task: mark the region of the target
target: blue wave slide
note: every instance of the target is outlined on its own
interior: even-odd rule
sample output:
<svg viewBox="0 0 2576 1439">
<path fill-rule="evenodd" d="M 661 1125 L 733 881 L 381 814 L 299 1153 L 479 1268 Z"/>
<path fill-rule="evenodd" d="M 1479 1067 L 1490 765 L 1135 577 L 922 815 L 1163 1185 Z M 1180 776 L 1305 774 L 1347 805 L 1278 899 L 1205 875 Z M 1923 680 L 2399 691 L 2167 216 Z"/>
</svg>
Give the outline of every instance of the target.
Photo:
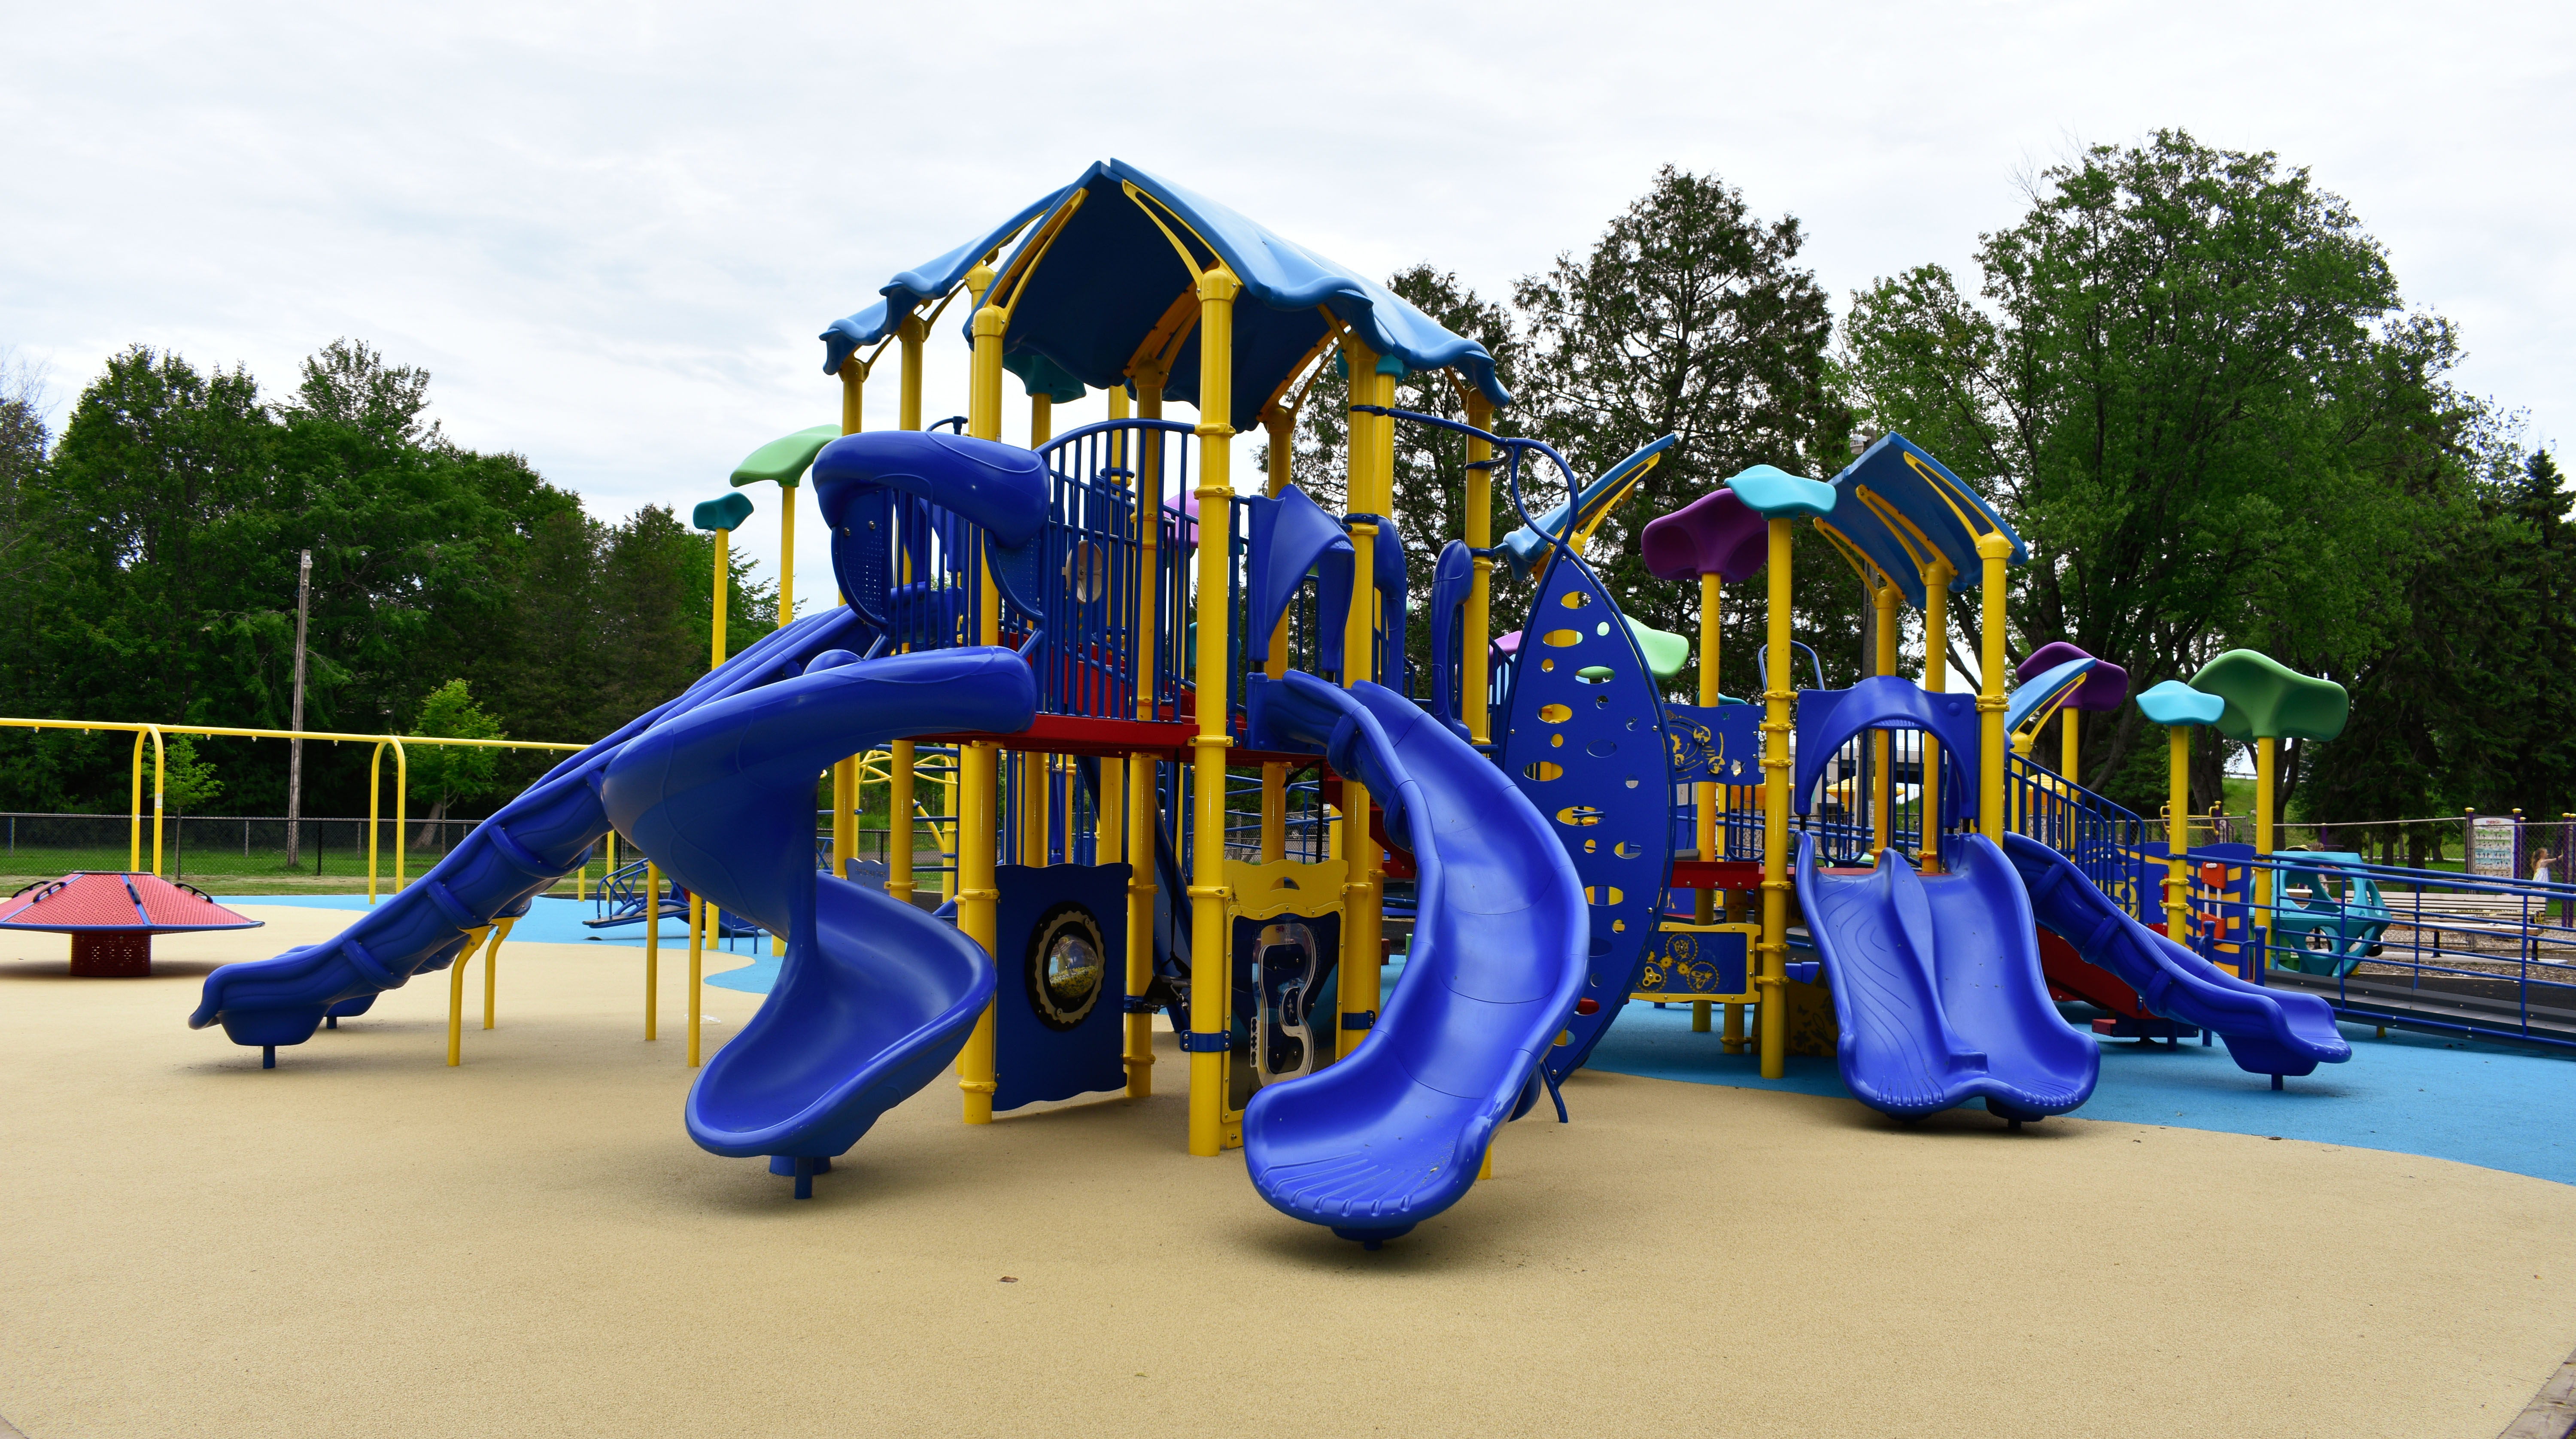
<svg viewBox="0 0 2576 1439">
<path fill-rule="evenodd" d="M 1910 1120 L 1982 1098 L 1991 1112 L 2018 1123 L 2072 1110 L 2088 1099 L 2098 1078 L 2099 1050 L 2093 1038 L 2069 1025 L 2054 1007 L 2042 973 L 2032 909 L 2018 874 L 1989 839 L 1968 834 L 1951 851 L 1949 873 L 1926 877 L 1893 852 L 1878 869 L 1855 875 L 1828 874 L 1817 868 L 1812 837 L 1797 835 L 1796 887 L 1807 924 L 1822 954 L 1839 1023 L 1838 1058 L 1843 1079 L 1855 1098 L 1886 1113 Z"/>
<path fill-rule="evenodd" d="M 2019 873 L 2038 921 L 2066 939 L 2082 958 L 2129 984 L 2152 1013 L 2217 1033 L 2241 1070 L 2278 1077 L 2310 1075 L 2320 1063 L 2341 1063 L 2352 1056 L 2327 1003 L 2319 996 L 2257 987 L 2218 968 L 2131 917 L 2058 852 L 2025 836 L 2007 835 L 2003 852 Z"/>
<path fill-rule="evenodd" d="M 1418 874 L 1418 920 L 1404 971 L 1367 1040 L 1348 1056 L 1312 1075 L 1261 1089 L 1250 1100 L 1243 1123 L 1247 1171 L 1261 1196 L 1279 1210 L 1375 1248 L 1456 1203 L 1474 1182 L 1497 1126 L 1528 1111 L 1538 1096 L 1540 1060 L 1570 1017 L 1586 976 L 1590 924 L 1579 879 L 1558 838 L 1502 771 L 1411 701 L 1374 683 L 1341 688 L 1293 671 L 1280 681 L 1248 681 L 1254 743 L 1321 748 L 1336 771 L 1360 778 L 1387 812 L 1387 832 L 1409 836 Z"/>
</svg>

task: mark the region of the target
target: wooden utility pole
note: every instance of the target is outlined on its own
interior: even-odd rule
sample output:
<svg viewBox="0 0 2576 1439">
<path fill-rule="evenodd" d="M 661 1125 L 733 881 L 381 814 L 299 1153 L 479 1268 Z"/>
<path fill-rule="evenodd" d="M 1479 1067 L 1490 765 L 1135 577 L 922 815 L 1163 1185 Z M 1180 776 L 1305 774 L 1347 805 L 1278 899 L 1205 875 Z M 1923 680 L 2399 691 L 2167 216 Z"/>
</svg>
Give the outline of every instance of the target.
<svg viewBox="0 0 2576 1439">
<path fill-rule="evenodd" d="M 292 703 L 290 729 L 300 733 L 304 727 L 307 627 L 309 612 L 311 552 L 307 549 L 302 552 L 299 568 L 298 607 L 295 641 Z M 302 741 L 301 737 L 290 739 L 290 774 L 287 814 L 286 864 L 291 870 L 300 864 L 300 818 Z"/>
</svg>

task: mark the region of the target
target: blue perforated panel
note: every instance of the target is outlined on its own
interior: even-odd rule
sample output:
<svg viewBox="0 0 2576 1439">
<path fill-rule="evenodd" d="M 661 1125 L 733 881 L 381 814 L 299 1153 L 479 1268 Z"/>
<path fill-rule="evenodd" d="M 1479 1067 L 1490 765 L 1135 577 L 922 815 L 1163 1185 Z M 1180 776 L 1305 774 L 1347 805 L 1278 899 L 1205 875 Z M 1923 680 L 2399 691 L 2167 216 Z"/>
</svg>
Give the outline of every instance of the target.
<svg viewBox="0 0 2576 1439">
<path fill-rule="evenodd" d="M 1585 885 L 1591 929 L 1586 997 L 1599 1007 L 1570 1021 L 1565 1040 L 1550 1049 L 1546 1069 L 1557 1080 L 1578 1067 L 1625 1001 L 1657 929 L 1657 899 L 1669 870 L 1672 780 L 1660 702 L 1642 655 L 1609 598 L 1586 566 L 1561 559 L 1550 567 L 1527 621 L 1501 749 L 1506 772 L 1550 822 Z"/>
</svg>

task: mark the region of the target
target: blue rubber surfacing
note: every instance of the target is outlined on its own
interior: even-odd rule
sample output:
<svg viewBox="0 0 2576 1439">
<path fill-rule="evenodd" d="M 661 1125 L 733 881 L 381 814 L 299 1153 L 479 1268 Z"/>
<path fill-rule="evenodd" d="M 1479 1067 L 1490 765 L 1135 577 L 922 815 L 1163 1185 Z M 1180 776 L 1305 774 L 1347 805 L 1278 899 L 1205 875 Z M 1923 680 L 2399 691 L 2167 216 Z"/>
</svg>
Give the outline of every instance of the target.
<svg viewBox="0 0 2576 1439">
<path fill-rule="evenodd" d="M 2355 1056 L 2271 1091 L 2268 1078 L 2237 1069 L 2224 1047 L 2185 1040 L 2179 1050 L 2102 1037 L 2100 1080 L 2090 1100 L 2070 1117 L 2258 1135 L 2423 1155 L 2576 1185 L 2576 1139 L 2560 1119 L 2576 1104 L 2576 1062 L 2532 1050 L 2397 1032 L 2378 1040 L 2369 1026 L 2340 1025 Z M 1630 1004 L 1590 1057 L 1588 1068 L 1682 1082 L 1849 1098 L 1832 1058 L 1790 1057 L 1784 1079 L 1762 1080 L 1754 1055 L 1726 1056 L 1717 1033 L 1693 1033 L 1689 1009 Z"/>
</svg>

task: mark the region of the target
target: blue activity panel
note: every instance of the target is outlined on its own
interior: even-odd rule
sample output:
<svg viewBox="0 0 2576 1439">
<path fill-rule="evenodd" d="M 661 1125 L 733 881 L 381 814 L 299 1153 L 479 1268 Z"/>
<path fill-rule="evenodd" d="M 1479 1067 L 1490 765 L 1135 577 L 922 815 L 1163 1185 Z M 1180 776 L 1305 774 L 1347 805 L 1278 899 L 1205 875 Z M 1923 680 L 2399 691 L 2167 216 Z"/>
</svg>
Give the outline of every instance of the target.
<svg viewBox="0 0 2576 1439">
<path fill-rule="evenodd" d="M 1127 864 L 1099 866 L 997 866 L 995 1111 L 1125 1087 L 1123 1047 Z"/>
<path fill-rule="evenodd" d="M 1503 768 L 1564 846 L 1583 885 L 1589 920 L 1588 970 L 1577 1011 L 1544 1059 L 1546 1071 L 1555 1081 L 1581 1066 L 1634 987 L 1642 963 L 1658 937 L 1657 903 L 1671 866 L 1672 772 L 1660 698 L 1629 628 L 1588 566 L 1561 551 L 1546 573 L 1526 624 L 1501 747 Z"/>
</svg>

